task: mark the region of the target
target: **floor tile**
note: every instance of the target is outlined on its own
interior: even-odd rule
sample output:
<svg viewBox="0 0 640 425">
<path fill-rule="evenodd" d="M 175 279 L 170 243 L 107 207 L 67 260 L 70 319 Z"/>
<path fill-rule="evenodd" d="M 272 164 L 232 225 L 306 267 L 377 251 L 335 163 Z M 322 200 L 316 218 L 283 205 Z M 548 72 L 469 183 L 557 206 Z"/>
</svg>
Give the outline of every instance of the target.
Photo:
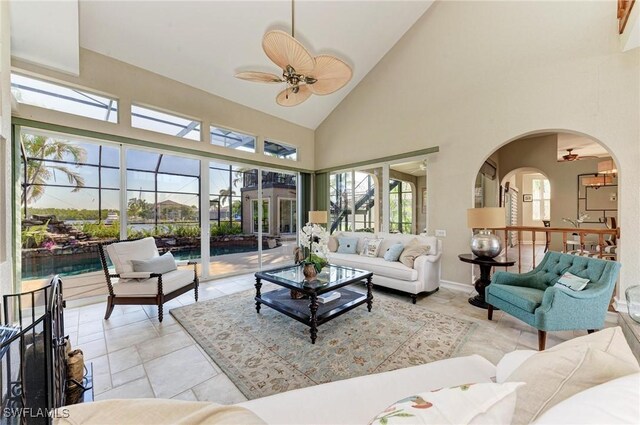
<svg viewBox="0 0 640 425">
<path fill-rule="evenodd" d="M 144 365 L 150 382 L 157 397 L 164 398 L 169 398 L 181 393 L 194 386 L 214 376 L 216 372 L 206 359 L 194 345 L 187 347 L 150 361 Z"/>
<path fill-rule="evenodd" d="M 242 394 L 228 377 L 224 374 L 220 374 L 194 387 L 193 390 L 199 401 L 208 401 L 226 405 L 238 403 L 248 399 Z"/>
<path fill-rule="evenodd" d="M 158 334 L 154 327 L 149 320 L 146 320 L 128 325 L 105 330 L 105 337 L 109 347 L 109 351 L 112 352 L 138 344 L 158 336 Z"/>
<path fill-rule="evenodd" d="M 111 379 L 113 387 L 117 387 L 129 382 L 137 380 L 142 378 L 146 378 L 146 373 L 143 365 L 138 365 L 133 367 L 113 374 Z"/>
<path fill-rule="evenodd" d="M 78 336 L 77 341 L 78 345 L 82 345 L 86 343 L 94 341 L 99 339 L 103 339 L 104 335 L 103 331 L 100 331 L 93 334 L 88 335 L 84 336 Z"/>
<path fill-rule="evenodd" d="M 109 361 L 111 370 L 111 373 L 116 373 L 135 366 L 142 364 L 142 360 L 139 355 L 135 346 L 131 346 L 108 354 Z"/>
<path fill-rule="evenodd" d="M 165 355 L 191 345 L 196 344 L 191 337 L 183 331 L 177 332 L 148 340 L 136 346 L 138 352 L 143 362 L 147 362 L 151 360 Z"/>
<path fill-rule="evenodd" d="M 171 398 L 173 399 L 191 401 L 198 401 L 198 400 L 194 393 L 190 388 L 189 390 L 188 390 L 173 397 Z"/>
<path fill-rule="evenodd" d="M 85 361 L 107 354 L 107 350 L 104 338 L 101 338 L 96 340 L 81 344 L 75 344 L 75 346 L 83 351 Z"/>
<path fill-rule="evenodd" d="M 145 378 L 139 379 L 114 388 L 96 396 L 95 400 L 116 399 L 146 398 L 154 398 L 155 395 L 146 377 Z"/>
<path fill-rule="evenodd" d="M 148 320 L 148 317 L 142 308 L 138 308 L 140 309 L 128 312 L 118 315 L 113 315 L 108 319 L 103 321 L 103 325 L 104 329 L 112 329 L 141 321 Z"/>
</svg>

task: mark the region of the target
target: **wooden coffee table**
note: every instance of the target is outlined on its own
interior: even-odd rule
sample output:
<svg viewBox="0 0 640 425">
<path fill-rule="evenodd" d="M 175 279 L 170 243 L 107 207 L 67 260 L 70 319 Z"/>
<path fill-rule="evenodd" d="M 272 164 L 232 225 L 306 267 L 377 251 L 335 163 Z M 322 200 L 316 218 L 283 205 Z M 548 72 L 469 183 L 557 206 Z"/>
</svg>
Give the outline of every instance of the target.
<svg viewBox="0 0 640 425">
<path fill-rule="evenodd" d="M 316 344 L 318 326 L 335 318 L 357 307 L 366 303 L 368 311 L 371 312 L 373 299 L 372 290 L 372 272 L 328 264 L 314 280 L 306 281 L 302 271 L 302 266 L 290 266 L 269 271 L 259 272 L 255 274 L 256 281 L 255 285 L 256 291 L 255 301 L 256 311 L 260 313 L 261 305 L 264 304 L 310 327 L 311 343 Z M 340 292 L 341 296 L 337 299 L 324 304 L 318 302 L 318 296 L 331 291 Z M 366 283 L 367 293 L 363 294 L 346 288 L 346 286 L 358 282 Z M 262 280 L 284 287 L 279 289 L 261 294 Z M 304 293 L 309 299 L 292 299 L 290 293 L 291 289 Z"/>
</svg>

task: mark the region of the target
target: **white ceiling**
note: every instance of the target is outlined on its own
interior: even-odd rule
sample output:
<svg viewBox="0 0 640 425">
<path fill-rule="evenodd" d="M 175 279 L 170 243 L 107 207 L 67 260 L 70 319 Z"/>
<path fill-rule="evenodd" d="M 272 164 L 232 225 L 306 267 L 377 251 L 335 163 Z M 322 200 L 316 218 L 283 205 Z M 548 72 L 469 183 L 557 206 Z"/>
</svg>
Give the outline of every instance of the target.
<svg viewBox="0 0 640 425">
<path fill-rule="evenodd" d="M 567 149 L 571 148 L 573 149 L 572 153 L 582 156 L 609 157 L 610 155 L 606 148 L 601 145 L 597 142 L 589 138 L 577 135 L 566 133 L 559 133 L 557 144 L 558 149 L 557 154 L 557 159 L 562 161 L 562 156 L 567 154 Z"/>
<path fill-rule="evenodd" d="M 10 5 L 11 44 L 12 56 L 50 68 L 76 75 L 79 73 L 79 46 L 78 1 L 45 1 L 13 0 Z"/>
<path fill-rule="evenodd" d="M 301 105 L 289 108 L 278 106 L 274 97 L 283 88 L 277 85 L 257 84 L 236 79 L 232 76 L 238 71 L 253 70 L 281 73 L 262 51 L 261 42 L 263 34 L 270 29 L 290 30 L 290 1 L 102 1 L 80 0 L 80 46 L 154 72 L 250 107 L 309 128 L 315 129 L 431 5 L 434 1 L 311 1 L 297 0 L 296 5 L 296 37 L 314 54 L 329 53 L 337 55 L 353 66 L 354 74 L 350 83 L 338 92 L 325 96 L 313 96 Z"/>
</svg>

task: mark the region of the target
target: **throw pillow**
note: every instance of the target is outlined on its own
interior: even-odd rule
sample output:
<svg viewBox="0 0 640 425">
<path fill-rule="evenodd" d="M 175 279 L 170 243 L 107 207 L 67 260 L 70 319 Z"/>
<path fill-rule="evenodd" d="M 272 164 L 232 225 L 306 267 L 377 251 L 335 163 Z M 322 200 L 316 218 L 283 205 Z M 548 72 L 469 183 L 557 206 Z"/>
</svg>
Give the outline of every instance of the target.
<svg viewBox="0 0 640 425">
<path fill-rule="evenodd" d="M 356 250 L 358 242 L 358 238 L 340 237 L 339 236 L 338 241 L 339 245 L 337 251 L 338 253 L 349 254 L 356 254 Z"/>
<path fill-rule="evenodd" d="M 335 236 L 330 236 L 327 245 L 330 252 L 336 252 L 338 249 L 339 245 L 338 238 Z"/>
<path fill-rule="evenodd" d="M 483 383 L 481 384 L 469 384 L 422 393 L 399 401 L 386 409 L 374 418 L 369 424 L 373 425 L 405 424 L 510 424 L 516 401 L 516 390 L 522 383 L 497 384 L 493 383 Z"/>
<path fill-rule="evenodd" d="M 399 259 L 404 249 L 404 245 L 402 243 L 398 242 L 390 247 L 384 255 L 384 259 L 387 261 L 393 262 L 397 262 Z"/>
<path fill-rule="evenodd" d="M 364 245 L 363 250 L 361 254 L 362 256 L 371 257 L 376 257 L 381 244 L 383 240 L 381 239 L 376 239 L 364 238 Z"/>
<path fill-rule="evenodd" d="M 579 424 L 640 424 L 640 403 L 638 402 L 640 389 L 640 373 L 619 378 L 593 387 L 579 393 L 559 403 L 542 414 L 536 422 L 536 425 L 549 424 L 566 424 L 570 423 Z"/>
<path fill-rule="evenodd" d="M 566 272 L 559 278 L 557 282 L 554 286 L 563 289 L 571 291 L 582 291 L 587 285 L 590 279 L 581 278 L 570 273 Z"/>
<path fill-rule="evenodd" d="M 621 327 L 617 326 L 608 328 L 586 335 L 563 342 L 545 351 L 555 351 L 567 348 L 575 348 L 583 346 L 601 350 L 633 365 L 638 366 L 638 362 L 627 342 Z"/>
<path fill-rule="evenodd" d="M 528 384 L 518 389 L 516 408 L 513 419 L 513 424 L 527 424 L 536 420 L 543 412 L 564 400 L 580 392 L 613 379 L 635 373 L 639 371 L 638 365 L 632 365 L 602 350 L 593 349 L 586 345 L 578 347 L 570 347 L 562 349 L 539 352 L 528 359 L 507 378 L 507 382 L 524 382 Z"/>
<path fill-rule="evenodd" d="M 176 261 L 170 251 L 160 256 L 152 258 L 147 260 L 131 260 L 134 272 L 166 273 L 177 269 Z"/>
<path fill-rule="evenodd" d="M 399 261 L 406 266 L 410 268 L 414 268 L 414 262 L 416 258 L 422 255 L 427 255 L 430 249 L 430 246 L 416 245 L 412 245 L 404 249 L 399 258 Z"/>
</svg>

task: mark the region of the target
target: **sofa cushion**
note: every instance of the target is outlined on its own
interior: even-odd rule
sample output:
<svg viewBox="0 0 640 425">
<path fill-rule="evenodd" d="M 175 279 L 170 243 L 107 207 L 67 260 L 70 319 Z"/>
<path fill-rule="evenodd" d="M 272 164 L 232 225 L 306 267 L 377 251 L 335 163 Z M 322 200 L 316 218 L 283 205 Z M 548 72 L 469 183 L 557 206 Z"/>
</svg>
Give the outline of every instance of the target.
<svg viewBox="0 0 640 425">
<path fill-rule="evenodd" d="M 417 245 L 409 245 L 404 249 L 399 258 L 399 262 L 403 264 L 404 266 L 412 268 L 414 267 L 414 263 L 416 258 L 423 255 L 427 255 L 429 251 L 429 247 L 425 246 Z"/>
<path fill-rule="evenodd" d="M 338 238 L 337 237 L 332 235 L 332 236 L 329 237 L 327 246 L 329 251 L 332 252 L 336 252 L 339 246 Z"/>
<path fill-rule="evenodd" d="M 146 260 L 131 260 L 132 265 L 135 273 L 136 272 L 166 273 L 177 269 L 176 262 L 171 252 L 167 252 L 159 257 L 154 257 L 150 259 Z"/>
<path fill-rule="evenodd" d="M 391 234 L 382 233 L 378 233 L 377 236 L 383 240 L 378 255 L 379 257 L 383 258 L 390 248 L 396 244 L 401 243 L 405 247 L 417 243 L 417 239 L 415 235 Z"/>
<path fill-rule="evenodd" d="M 620 359 L 633 365 L 638 366 L 638 362 L 628 344 L 621 327 L 617 326 L 608 328 L 586 335 L 563 342 L 547 350 L 548 351 L 554 351 L 569 348 L 576 348 L 582 346 L 586 346 L 604 351 Z"/>
<path fill-rule="evenodd" d="M 513 415 L 516 401 L 516 390 L 523 383 L 509 383 L 505 384 L 487 383 L 469 384 L 423 392 L 403 399 L 390 406 L 376 416 L 369 424 L 373 425 L 404 424 L 509 424 Z"/>
<path fill-rule="evenodd" d="M 350 237 L 339 237 L 338 240 L 339 245 L 336 253 L 349 254 L 356 254 L 357 250 L 358 239 Z"/>
<path fill-rule="evenodd" d="M 147 260 L 159 256 L 154 237 L 148 237 L 140 240 L 113 243 L 106 246 L 106 250 L 109 257 L 114 266 L 116 273 L 134 272 L 131 260 Z"/>
<path fill-rule="evenodd" d="M 640 424 L 640 373 L 637 373 L 618 378 L 582 391 L 557 404 L 541 415 L 535 424 L 589 424 L 593 425 L 600 424 Z"/>
<path fill-rule="evenodd" d="M 382 239 L 374 238 L 365 238 L 363 241 L 363 247 L 361 255 L 368 257 L 377 257 L 380 249 L 380 246 L 383 241 Z"/>
<path fill-rule="evenodd" d="M 113 284 L 114 294 L 118 296 L 155 296 L 158 292 L 158 279 L 155 277 L 144 280 L 121 280 Z M 188 285 L 194 281 L 194 274 L 193 270 L 175 270 L 162 275 L 163 293 L 167 294 Z"/>
<path fill-rule="evenodd" d="M 491 284 L 489 287 L 489 292 L 494 296 L 503 300 L 528 312 L 532 313 L 541 305 L 544 294 L 544 291 L 535 288 L 516 286 L 497 284 Z"/>
<path fill-rule="evenodd" d="M 627 343 L 615 337 L 615 332 L 609 332 L 599 335 L 577 338 L 569 344 L 565 343 L 546 351 L 539 352 L 525 360 L 507 379 L 508 382 L 524 382 L 528 385 L 518 389 L 518 401 L 514 418 L 514 424 L 529 423 L 553 406 L 574 395 L 589 388 L 620 377 L 636 373 L 640 370 L 634 357 L 633 363 L 613 355 L 626 352 L 618 345 Z M 604 350 L 595 347 L 607 345 Z"/>
<path fill-rule="evenodd" d="M 376 257 L 375 258 L 356 255 L 352 254 L 330 253 L 327 258 L 331 264 L 354 267 L 359 269 L 374 272 L 374 284 L 375 282 L 375 276 L 378 275 L 405 281 L 414 281 L 418 279 L 418 274 L 417 270 L 408 267 L 398 262 L 390 262 L 386 261 L 382 258 Z"/>
<path fill-rule="evenodd" d="M 356 253 L 361 254 L 364 248 L 364 238 L 373 238 L 377 236 L 373 233 L 369 232 L 360 232 L 344 231 L 334 234 L 338 237 L 345 237 L 356 238 L 358 242 L 357 244 Z"/>
<path fill-rule="evenodd" d="M 404 250 L 404 246 L 401 242 L 397 242 L 388 249 L 384 255 L 384 258 L 386 261 L 395 262 L 399 261 L 400 256 Z"/>
</svg>

